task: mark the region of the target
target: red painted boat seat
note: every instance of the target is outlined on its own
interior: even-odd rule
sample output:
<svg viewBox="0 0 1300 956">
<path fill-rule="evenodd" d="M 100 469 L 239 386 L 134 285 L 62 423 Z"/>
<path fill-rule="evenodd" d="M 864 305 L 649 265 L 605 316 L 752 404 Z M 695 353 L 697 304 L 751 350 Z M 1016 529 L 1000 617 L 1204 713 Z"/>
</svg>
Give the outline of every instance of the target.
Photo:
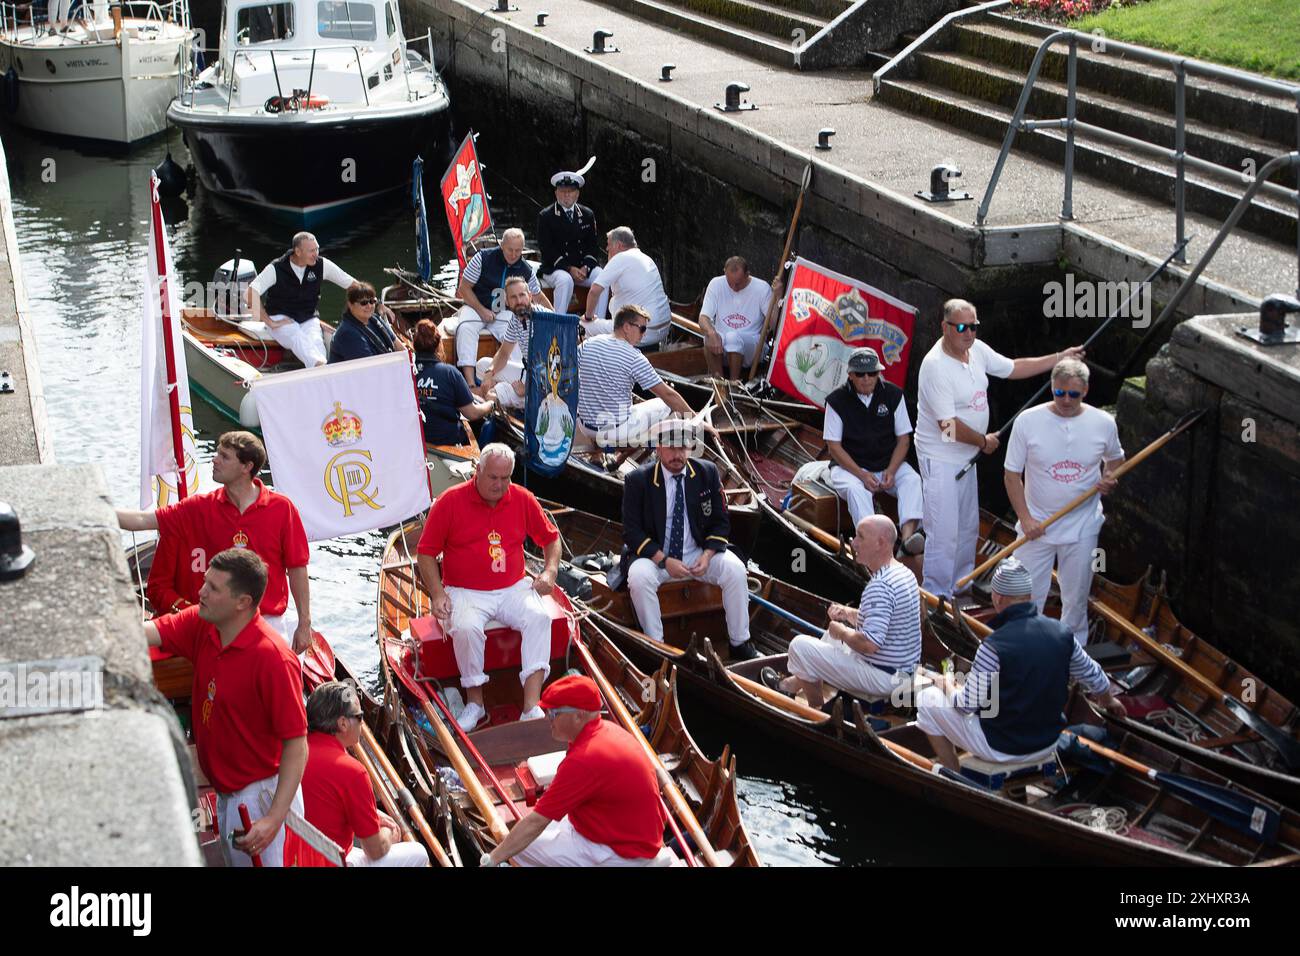
<svg viewBox="0 0 1300 956">
<path fill-rule="evenodd" d="M 460 677 L 450 636 L 444 633 L 440 622 L 433 615 L 410 618 L 410 633 L 420 644 L 420 665 L 419 676 L 440 679 L 455 679 Z M 484 673 L 502 669 L 519 669 L 521 665 L 521 635 L 517 630 L 506 627 L 495 621 L 490 621 L 485 629 L 486 641 L 484 656 Z M 551 618 L 551 659 L 560 658 L 565 655 L 569 637 L 569 624 L 563 609 L 552 596 L 543 597 L 543 603 Z"/>
</svg>

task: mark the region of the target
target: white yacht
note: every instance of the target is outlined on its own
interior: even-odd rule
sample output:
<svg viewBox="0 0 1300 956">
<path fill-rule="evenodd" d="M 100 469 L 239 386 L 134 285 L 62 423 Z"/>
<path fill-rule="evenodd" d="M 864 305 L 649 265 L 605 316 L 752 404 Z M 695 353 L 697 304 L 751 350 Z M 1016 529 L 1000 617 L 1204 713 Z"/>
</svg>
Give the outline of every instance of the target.
<svg viewBox="0 0 1300 956">
<path fill-rule="evenodd" d="M 70 0 L 50 0 L 47 14 L 42 14 L 31 4 L 0 3 L 0 106 L 16 123 L 50 133 L 127 145 L 157 135 L 166 128 L 166 110 L 179 88 L 179 76 L 189 61 L 193 37 L 186 0 L 163 3 L 128 0 L 89 0 L 69 14 Z"/>
<path fill-rule="evenodd" d="M 225 197 L 287 212 L 307 220 L 409 183 L 414 156 L 429 152 L 448 127 L 449 101 L 445 86 L 433 68 L 431 33 L 409 44 L 403 33 L 396 0 L 282 0 L 278 2 L 227 0 L 223 8 L 218 62 L 186 79 L 181 93 L 168 110 L 168 119 L 182 130 L 203 187 Z"/>
</svg>

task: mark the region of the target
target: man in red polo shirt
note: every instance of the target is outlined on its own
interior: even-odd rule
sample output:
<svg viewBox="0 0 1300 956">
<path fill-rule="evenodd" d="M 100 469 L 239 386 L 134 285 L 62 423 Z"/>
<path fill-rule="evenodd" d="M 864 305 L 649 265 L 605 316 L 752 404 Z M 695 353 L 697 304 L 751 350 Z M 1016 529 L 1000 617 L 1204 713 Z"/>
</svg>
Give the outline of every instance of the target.
<svg viewBox="0 0 1300 956">
<path fill-rule="evenodd" d="M 427 867 L 428 853 L 419 842 L 401 840 L 401 830 L 395 821 L 376 807 L 374 791 L 364 766 L 347 751 L 360 745 L 363 714 L 356 691 L 347 683 L 331 680 L 314 689 L 306 704 L 308 727 L 308 760 L 301 784 L 306 818 L 345 851 L 348 867 Z M 354 846 L 354 838 L 359 840 L 361 846 Z"/>
<path fill-rule="evenodd" d="M 544 716 L 537 705 L 542 686 L 549 672 L 551 620 L 541 598 L 554 590 L 561 548 L 558 532 L 531 492 L 510 482 L 515 460 L 511 448 L 494 442 L 482 448 L 474 479 L 439 495 L 429 513 L 418 547 L 418 567 L 435 616 L 449 629 L 463 689 L 468 701 L 457 722 L 468 732 L 485 718 L 482 686 L 489 680 L 483 672 L 486 625 L 493 620 L 522 632 L 520 681 L 524 684 L 522 721 Z M 545 569 L 530 583 L 525 573 L 524 542 L 526 536 L 544 548 Z M 444 556 L 440 572 L 437 556 Z"/>
<path fill-rule="evenodd" d="M 266 566 L 256 554 L 246 549 L 228 549 L 211 558 L 197 605 L 143 624 L 148 644 L 189 659 L 193 663 L 192 726 L 200 768 L 218 792 L 217 824 L 223 837 L 241 829 L 239 806 L 245 804 L 254 823 L 230 851 L 232 865 L 251 866 L 251 855 L 260 854 L 265 866 L 281 866 L 285 820 L 291 810 L 301 815 L 303 807 L 300 783 L 307 758 L 306 725 L 299 662 L 257 612 L 267 580 Z"/>
<path fill-rule="evenodd" d="M 480 859 L 480 865 L 494 866 L 512 859 L 524 866 L 673 866 L 681 862 L 661 841 L 667 819 L 653 765 L 630 733 L 601 717 L 602 702 L 597 685 L 590 677 L 574 675 L 561 678 L 548 687 L 540 699 L 555 739 L 569 745 L 554 778 L 532 811 L 515 825 L 501 845 Z"/>
<path fill-rule="evenodd" d="M 182 562 L 188 556 L 192 568 L 201 573 L 212 555 L 229 548 L 248 548 L 260 556 L 268 567 L 268 582 L 260 609 L 267 623 L 284 636 L 298 654 L 308 649 L 312 641 L 308 576 L 309 547 L 299 513 L 290 499 L 266 488 L 255 476 L 266 464 L 266 451 L 261 441 L 248 431 L 227 432 L 220 437 L 213 463 L 213 478 L 221 487 L 212 492 L 193 496 L 152 512 L 117 509 L 118 525 L 127 531 L 158 530 L 161 538 L 175 538 Z M 296 626 L 285 616 L 291 591 L 297 615 Z"/>
</svg>

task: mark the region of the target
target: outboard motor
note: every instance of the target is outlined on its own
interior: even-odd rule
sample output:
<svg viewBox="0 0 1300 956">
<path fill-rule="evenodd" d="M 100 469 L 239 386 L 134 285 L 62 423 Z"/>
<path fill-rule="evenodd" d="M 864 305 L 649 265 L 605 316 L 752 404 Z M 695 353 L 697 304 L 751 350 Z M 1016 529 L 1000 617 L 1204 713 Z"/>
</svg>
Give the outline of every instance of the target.
<svg viewBox="0 0 1300 956">
<path fill-rule="evenodd" d="M 252 260 L 240 258 L 237 277 L 234 259 L 227 260 L 213 273 L 212 284 L 214 295 L 214 311 L 220 316 L 234 317 L 245 313 L 245 292 L 258 273 Z"/>
<path fill-rule="evenodd" d="M 154 171 L 159 180 L 159 194 L 163 197 L 174 198 L 181 195 L 186 191 L 187 179 L 184 169 L 175 162 L 168 151 L 163 161 L 155 167 Z"/>
</svg>

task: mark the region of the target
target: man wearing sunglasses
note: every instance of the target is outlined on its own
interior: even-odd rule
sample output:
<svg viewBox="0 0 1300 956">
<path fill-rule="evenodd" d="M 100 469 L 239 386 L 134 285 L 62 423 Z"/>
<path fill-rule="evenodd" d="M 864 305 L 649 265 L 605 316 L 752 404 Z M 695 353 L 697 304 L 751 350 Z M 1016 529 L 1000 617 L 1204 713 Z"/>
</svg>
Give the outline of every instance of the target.
<svg viewBox="0 0 1300 956">
<path fill-rule="evenodd" d="M 902 552 L 911 555 L 924 551 L 924 537 L 916 530 L 923 516 L 921 479 L 906 461 L 912 429 L 901 388 L 883 379 L 884 367 L 874 349 L 863 347 L 855 350 L 848 359 L 848 381 L 828 395 L 823 432 L 833 463 L 829 480 L 839 496 L 847 501 L 854 526 L 875 513 L 873 495 L 877 492 L 888 493 L 897 499 Z"/>
<path fill-rule="evenodd" d="M 1030 540 L 1017 553 L 1033 579 L 1032 599 L 1042 613 L 1055 565 L 1062 602 L 1061 620 L 1081 646 L 1087 639 L 1087 602 L 1092 580 L 1094 552 L 1104 517 L 1100 495 L 1085 502 L 1044 530 L 1042 523 L 1082 492 L 1095 487 L 1104 495 L 1116 485 L 1110 474 L 1125 460 L 1114 417 L 1083 401 L 1088 392 L 1089 369 L 1083 362 L 1064 358 L 1052 371 L 1052 400 L 1017 416 L 1008 443 L 1003 473 L 1008 496 L 1018 516 L 1017 530 Z"/>
<path fill-rule="evenodd" d="M 348 752 L 361 744 L 363 715 L 356 691 L 347 682 L 329 681 L 314 689 L 306 703 L 308 757 L 301 784 L 305 818 L 344 850 L 348 867 L 427 867 L 428 852 L 416 841 L 403 842 L 401 828 L 392 818 L 377 808 L 373 788 L 363 764 Z"/>
<path fill-rule="evenodd" d="M 934 595 L 953 596 L 957 581 L 973 570 L 979 527 L 978 477 L 972 469 L 958 481 L 957 475 L 974 455 L 994 453 L 1000 445 L 997 433 L 986 433 L 989 424 L 988 375 L 1014 380 L 1046 373 L 1062 358 L 1083 359 L 1083 350 L 1077 346 L 1052 355 L 1012 359 L 1002 355 L 977 339 L 979 322 L 975 306 L 966 300 L 952 299 L 944 304 L 940 339 L 920 363 L 918 391 L 918 413 L 915 437 L 924 495 L 924 525 L 927 536 L 923 588 Z"/>
</svg>

